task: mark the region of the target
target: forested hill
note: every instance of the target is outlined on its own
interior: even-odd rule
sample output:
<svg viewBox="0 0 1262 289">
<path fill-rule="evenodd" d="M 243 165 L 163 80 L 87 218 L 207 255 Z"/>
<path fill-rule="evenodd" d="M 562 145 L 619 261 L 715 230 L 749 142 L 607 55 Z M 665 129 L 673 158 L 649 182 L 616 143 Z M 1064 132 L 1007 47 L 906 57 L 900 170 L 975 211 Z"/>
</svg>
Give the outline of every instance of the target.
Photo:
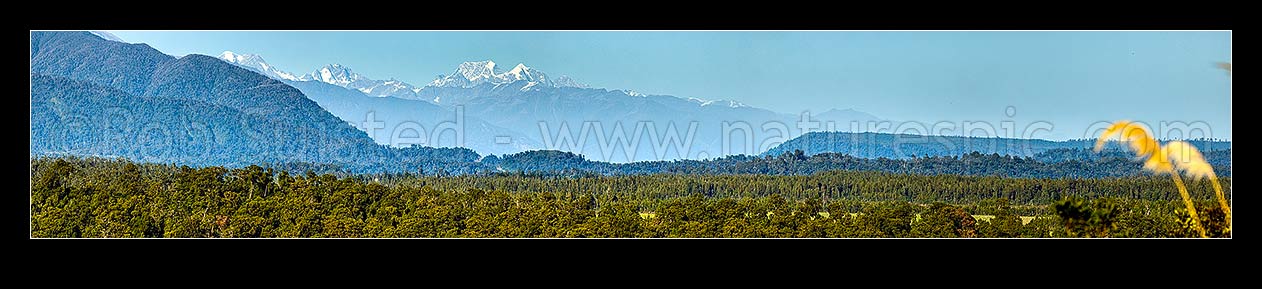
<svg viewBox="0 0 1262 289">
<path fill-rule="evenodd" d="M 228 107 L 190 99 L 136 96 L 115 88 L 57 76 L 31 75 L 31 114 L 31 151 L 38 152 L 83 155 L 120 156 L 143 162 L 171 162 L 195 165 L 242 164 L 254 161 L 280 161 L 272 155 L 294 152 L 285 148 L 300 141 L 250 135 L 270 132 L 293 131 L 303 132 L 302 128 L 268 120 L 260 115 L 248 114 Z"/>
<path fill-rule="evenodd" d="M 720 174 L 808 175 L 833 170 L 864 171 L 877 171 L 906 174 L 935 175 L 947 174 L 981 176 L 997 176 L 1023 178 L 1101 178 L 1135 176 L 1149 174 L 1127 151 L 1112 150 L 1096 153 L 1086 149 L 1057 149 L 1026 157 L 973 152 L 958 156 L 919 157 L 904 159 L 876 158 L 863 158 L 837 153 L 823 153 L 809 156 L 800 151 L 773 156 L 734 156 L 705 161 L 691 160 L 624 163 L 610 163 L 587 160 L 576 154 L 554 151 L 534 151 L 508 155 L 502 158 L 484 158 L 482 164 L 499 167 L 499 171 L 570 175 L 597 174 L 611 175 L 669 173 L 686 174 Z M 1205 152 L 1206 159 L 1220 176 L 1231 176 L 1231 149 Z"/>
<path fill-rule="evenodd" d="M 567 178 L 521 176 L 427 177 L 358 176 L 339 178 L 330 175 L 290 174 L 254 166 L 236 169 L 217 167 L 194 168 L 123 161 L 58 159 L 31 161 L 30 233 L 33 238 L 100 237 L 676 237 L 1169 237 L 1194 238 L 1177 189 L 1164 177 L 1137 177 L 1091 180 L 940 176 L 835 171 L 809 176 L 688 176 L 684 175 L 594 176 Z M 1210 237 L 1229 237 L 1228 225 L 1214 200 L 1209 180 L 1187 181 Z M 1225 197 L 1232 196 L 1231 178 L 1220 178 Z"/>
<path fill-rule="evenodd" d="M 985 154 L 992 154 L 1020 156 L 1032 156 L 1039 153 L 1056 149 L 1071 149 L 1090 148 L 1094 145 L 1095 139 L 1081 140 L 1055 141 L 1036 139 L 990 138 L 951 136 L 934 136 L 881 133 L 817 132 L 812 132 L 790 140 L 767 151 L 763 155 L 775 156 L 801 149 L 807 156 L 822 153 L 839 153 L 864 158 L 910 158 L 914 156 L 958 156 L 974 152 Z M 1192 144 L 1205 151 L 1230 149 L 1230 142 L 1222 141 L 1192 140 Z"/>
<path fill-rule="evenodd" d="M 176 58 L 162 53 L 146 45 L 108 41 L 86 32 L 31 32 L 31 155 L 66 155 L 123 157 L 137 161 L 238 167 L 253 164 L 317 163 L 355 171 L 413 171 L 446 168 L 457 170 L 481 157 L 468 149 L 390 148 L 375 144 L 367 135 L 326 111 L 293 87 L 210 56 L 192 55 Z"/>
<path fill-rule="evenodd" d="M 530 151 L 501 157 L 492 155 L 481 157 L 471 151 L 459 149 L 410 148 L 398 150 L 409 154 L 397 164 L 378 164 L 374 166 L 361 166 L 318 164 L 298 162 L 262 164 L 263 166 L 299 174 L 309 172 L 343 175 L 364 174 L 395 176 L 404 174 L 438 176 L 471 175 L 532 175 L 565 177 L 570 176 L 667 174 L 698 175 L 810 175 L 830 171 L 871 171 L 901 174 L 932 175 L 995 176 L 1017 178 L 1070 178 L 1075 179 L 1108 178 L 1151 175 L 1125 151 L 1108 151 L 1097 153 L 1082 149 L 1056 149 L 1029 157 L 971 153 L 960 156 L 920 157 L 906 159 L 862 158 L 836 153 L 826 153 L 809 156 L 799 152 L 787 153 L 777 156 L 753 156 L 739 155 L 710 160 L 689 160 L 612 163 L 589 160 L 580 155 L 559 151 Z M 1206 158 L 1219 176 L 1231 177 L 1231 149 L 1205 152 Z"/>
</svg>

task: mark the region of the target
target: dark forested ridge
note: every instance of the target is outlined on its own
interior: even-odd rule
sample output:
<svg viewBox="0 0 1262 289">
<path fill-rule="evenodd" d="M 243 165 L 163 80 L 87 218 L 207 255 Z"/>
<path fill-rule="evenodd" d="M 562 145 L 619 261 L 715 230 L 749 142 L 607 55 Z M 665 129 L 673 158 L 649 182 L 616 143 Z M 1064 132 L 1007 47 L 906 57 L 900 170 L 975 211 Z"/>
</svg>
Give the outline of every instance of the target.
<svg viewBox="0 0 1262 289">
<path fill-rule="evenodd" d="M 136 159 L 194 164 L 237 165 L 265 162 L 303 161 L 325 163 L 348 162 L 357 159 L 377 159 L 387 156 L 388 152 L 379 148 L 361 132 L 325 111 L 292 87 L 208 56 L 193 55 L 177 58 L 163 54 L 143 44 L 128 44 L 104 40 L 87 32 L 32 32 L 31 72 L 32 76 L 32 152 L 109 155 Z"/>
<path fill-rule="evenodd" d="M 227 107 L 194 100 L 154 97 L 138 97 L 117 89 L 56 76 L 32 75 L 31 112 L 31 151 L 38 152 L 83 155 L 123 156 L 140 161 L 188 163 L 192 165 L 229 164 L 244 160 L 238 154 L 251 155 L 262 161 L 268 159 L 262 148 L 282 145 L 283 140 L 271 138 L 250 138 L 246 134 L 284 129 L 283 124 L 266 121 L 263 117 L 243 113 Z M 99 121 L 106 116 L 113 116 L 112 121 Z M 247 129 L 248 123 L 256 126 Z"/>
<path fill-rule="evenodd" d="M 805 175 L 834 170 L 869 171 L 927 175 L 948 174 L 979 176 L 998 176 L 1024 178 L 1103 178 L 1147 175 L 1140 164 L 1124 151 L 1108 150 L 1098 153 L 1085 149 L 1054 149 L 1028 157 L 1023 157 L 973 152 L 958 156 L 919 157 L 903 159 L 875 158 L 863 158 L 837 153 L 824 153 L 808 156 L 800 151 L 789 152 L 776 156 L 765 155 L 760 157 L 739 155 L 710 160 L 651 161 L 628 163 L 611 163 L 588 160 L 578 154 L 556 151 L 532 151 L 498 157 L 488 156 L 479 163 L 479 173 L 516 172 L 538 174 L 567 175 L 600 174 L 604 175 L 655 174 L 663 173 L 705 175 L 748 174 L 785 175 Z M 1206 152 L 1206 158 L 1220 176 L 1230 176 L 1231 150 Z"/>
<path fill-rule="evenodd" d="M 267 164 L 294 169 L 318 168 L 359 172 L 410 172 L 443 170 L 458 173 L 475 172 L 470 168 L 480 156 L 468 149 L 419 147 L 398 149 L 375 144 L 366 134 L 327 112 L 294 88 L 246 69 L 203 55 L 190 55 L 178 58 L 163 54 L 147 45 L 108 41 L 86 32 L 31 32 L 31 152 L 33 156 L 58 155 L 82 155 L 123 157 L 137 161 L 239 167 L 255 164 Z"/>
<path fill-rule="evenodd" d="M 921 135 L 881 133 L 819 132 L 812 132 L 790 140 L 768 150 L 764 155 L 774 156 L 801 149 L 807 156 L 823 153 L 839 153 L 865 158 L 905 158 L 935 156 L 957 156 L 974 152 L 990 154 L 1021 156 L 1030 156 L 1052 150 L 1061 149 L 1086 149 L 1094 146 L 1095 139 L 1081 140 L 1054 141 L 1038 139 L 1024 139 L 989 137 L 935 136 Z M 1188 140 L 1203 151 L 1230 149 L 1230 141 L 1199 140 Z"/>
<path fill-rule="evenodd" d="M 332 175 L 296 174 L 255 166 L 237 169 L 146 164 L 96 158 L 32 159 L 31 226 L 32 237 L 1195 237 L 1170 179 L 1150 176 L 1085 180 L 1061 179 L 1019 179 L 946 175 L 928 176 L 866 172 L 835 171 L 806 176 L 731 175 L 727 176 L 645 175 L 569 177 L 513 175 L 440 177 L 362 175 L 339 178 Z M 1222 211 L 1218 211 L 1206 180 L 1189 183 L 1206 228 L 1216 237 L 1225 237 Z M 1220 179 L 1230 197 L 1231 178 Z"/>
</svg>

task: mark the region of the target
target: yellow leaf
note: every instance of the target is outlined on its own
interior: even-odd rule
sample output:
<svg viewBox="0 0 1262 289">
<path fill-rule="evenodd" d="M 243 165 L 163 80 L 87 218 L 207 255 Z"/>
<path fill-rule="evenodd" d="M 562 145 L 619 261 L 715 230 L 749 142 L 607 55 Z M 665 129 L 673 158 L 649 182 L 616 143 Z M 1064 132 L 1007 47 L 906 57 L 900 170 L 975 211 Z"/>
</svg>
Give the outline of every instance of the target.
<svg viewBox="0 0 1262 289">
<path fill-rule="evenodd" d="M 1207 163 L 1201 153 L 1192 145 L 1188 143 L 1180 141 L 1172 141 L 1163 148 L 1163 153 L 1172 161 L 1174 166 L 1186 174 L 1194 179 L 1198 179 L 1208 177 L 1215 180 L 1216 178 L 1211 165 Z"/>
<path fill-rule="evenodd" d="M 1105 142 L 1109 140 L 1113 135 L 1118 134 L 1121 130 L 1129 125 L 1130 121 L 1126 120 L 1122 120 L 1114 123 L 1105 129 L 1098 138 L 1096 143 L 1094 149 L 1097 152 L 1101 151 Z"/>
<path fill-rule="evenodd" d="M 1165 151 L 1161 150 L 1156 150 L 1152 155 L 1145 160 L 1143 167 L 1156 173 L 1169 173 L 1173 172 L 1173 166 L 1166 155 Z"/>
<path fill-rule="evenodd" d="M 1120 135 L 1120 139 L 1127 142 L 1138 157 L 1147 157 L 1151 155 L 1159 149 L 1159 145 L 1156 141 L 1146 129 L 1137 123 L 1126 120 L 1122 120 L 1114 123 L 1107 128 L 1098 138 L 1094 148 L 1096 152 L 1101 151 L 1105 142 L 1109 140 L 1116 135 Z"/>
</svg>

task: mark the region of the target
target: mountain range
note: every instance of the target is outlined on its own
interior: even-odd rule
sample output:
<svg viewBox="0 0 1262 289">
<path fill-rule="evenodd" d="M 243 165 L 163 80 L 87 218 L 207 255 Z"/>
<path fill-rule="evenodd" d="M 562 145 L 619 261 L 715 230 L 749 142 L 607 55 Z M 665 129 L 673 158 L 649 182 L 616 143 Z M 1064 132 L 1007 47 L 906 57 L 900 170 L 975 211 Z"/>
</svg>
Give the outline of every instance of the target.
<svg viewBox="0 0 1262 289">
<path fill-rule="evenodd" d="M 110 41 L 88 32 L 31 32 L 31 155 L 83 155 L 123 157 L 139 161 L 189 165 L 314 164 L 331 165 L 358 171 L 410 171 L 443 169 L 459 173 L 481 157 L 472 150 L 461 148 L 442 149 L 419 146 L 393 148 L 377 144 L 364 132 L 330 113 L 292 86 L 210 56 L 193 54 L 177 58 L 160 52 L 147 45 Z"/>
<path fill-rule="evenodd" d="M 335 64 L 326 66 L 313 73 L 299 76 L 279 70 L 265 62 L 261 56 L 249 54 L 239 54 L 227 51 L 220 55 L 220 59 L 272 78 L 296 88 L 327 111 L 368 134 L 376 143 L 396 147 L 406 147 L 414 144 L 433 147 L 464 147 L 486 154 L 505 154 L 519 152 L 539 147 L 539 143 L 526 135 L 487 122 L 477 117 L 465 115 L 462 110 L 444 108 L 430 102 L 415 100 L 415 94 L 405 98 L 397 95 L 375 95 L 370 93 L 385 91 L 395 83 L 400 83 L 404 87 L 409 85 L 396 81 L 376 81 L 358 74 L 346 67 Z M 399 91 L 410 91 L 409 87 Z"/>
<path fill-rule="evenodd" d="M 833 160 L 851 162 L 842 157 L 903 159 L 937 156 L 959 156 L 974 152 L 1028 157 L 1054 150 L 1072 150 L 1058 155 L 1082 160 L 1092 142 L 906 135 L 852 131 L 813 132 L 797 138 L 794 133 L 801 115 L 781 113 L 724 100 L 707 100 L 594 88 L 564 76 L 553 78 L 539 70 L 520 64 L 504 70 L 492 61 L 465 62 L 421 88 L 393 79 L 382 81 L 363 76 L 342 65 L 329 65 L 300 76 L 269 65 L 261 56 L 226 52 L 216 57 L 194 54 L 174 58 L 144 44 L 128 43 L 89 32 L 31 32 L 31 155 L 81 155 L 126 157 L 137 161 L 198 165 L 280 164 L 299 168 L 325 164 L 356 172 L 431 172 L 472 173 L 493 170 L 564 170 L 594 166 L 613 172 L 662 172 L 695 170 L 724 171 L 726 165 L 762 159 L 832 154 L 811 170 L 826 169 Z M 813 120 L 839 122 L 881 120 L 862 111 L 833 109 L 809 115 Z M 1193 142 L 1207 151 L 1229 149 L 1230 142 Z M 720 159 L 715 161 L 660 162 L 674 159 Z M 844 124 L 829 130 L 845 130 Z M 625 166 L 611 164 L 635 161 Z"/>
<path fill-rule="evenodd" d="M 162 53 L 146 45 L 108 41 L 86 32 L 33 32 L 31 44 L 32 104 L 32 151 L 42 151 L 125 156 L 147 161 L 182 162 L 202 164 L 298 161 L 327 162 L 349 161 L 360 154 L 380 153 L 365 135 L 322 109 L 293 87 L 205 55 L 193 55 L 177 58 Z"/>
<path fill-rule="evenodd" d="M 327 65 L 311 73 L 300 75 L 279 70 L 263 61 L 261 56 L 227 51 L 220 55 L 221 59 L 295 86 L 323 107 L 349 122 L 358 122 L 369 112 L 389 116 L 384 131 L 392 131 L 406 122 L 415 122 L 426 128 L 449 118 L 433 118 L 434 114 L 444 114 L 428 104 L 446 109 L 445 115 L 454 115 L 457 110 L 464 112 L 467 122 L 483 129 L 466 132 L 465 146 L 483 153 L 501 154 L 540 149 L 569 151 L 600 160 L 618 162 L 677 159 L 697 159 L 736 154 L 758 154 L 798 134 L 795 124 L 803 116 L 776 112 L 726 100 L 705 100 L 664 95 L 648 95 L 630 91 L 593 88 L 565 75 L 553 78 L 544 72 L 520 63 L 507 69 L 491 60 L 459 63 L 452 72 L 439 76 L 421 88 L 396 79 L 378 80 L 356 73 L 351 68 L 338 64 Z M 813 120 L 837 123 L 836 130 L 847 130 L 850 121 L 866 122 L 882 119 L 859 111 L 834 109 L 810 116 Z M 342 87 L 372 97 L 407 100 L 413 103 L 391 100 L 362 100 L 351 92 L 330 90 L 311 83 L 320 83 Z M 397 143 L 388 135 L 374 135 L 374 140 L 381 144 Z"/>
</svg>

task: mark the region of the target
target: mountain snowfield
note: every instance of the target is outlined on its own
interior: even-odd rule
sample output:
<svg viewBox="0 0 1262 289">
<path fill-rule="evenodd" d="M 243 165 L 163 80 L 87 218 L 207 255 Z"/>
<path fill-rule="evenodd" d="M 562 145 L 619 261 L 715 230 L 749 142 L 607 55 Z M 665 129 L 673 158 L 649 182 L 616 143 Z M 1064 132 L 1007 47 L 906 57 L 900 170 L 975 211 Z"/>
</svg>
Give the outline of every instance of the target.
<svg viewBox="0 0 1262 289">
<path fill-rule="evenodd" d="M 225 51 L 218 57 L 221 59 L 233 64 L 254 69 L 266 76 L 279 80 L 291 80 L 289 81 L 299 80 L 300 78 L 290 73 L 278 70 L 274 68 L 264 61 L 263 58 L 257 55 L 249 54 L 237 54 L 230 51 Z"/>
<path fill-rule="evenodd" d="M 106 31 L 88 31 L 91 33 L 106 40 L 117 42 L 125 43 L 129 43 L 115 35 Z"/>
<path fill-rule="evenodd" d="M 395 79 L 381 80 L 375 80 L 354 72 L 348 67 L 337 64 L 330 64 L 303 75 L 299 75 L 274 68 L 260 56 L 255 54 L 241 54 L 230 51 L 225 51 L 220 54 L 219 58 L 227 62 L 252 69 L 274 79 L 292 81 L 317 81 L 357 90 L 367 95 L 379 97 L 393 97 L 407 99 L 415 99 L 415 93 L 421 89 L 419 88 Z"/>
<path fill-rule="evenodd" d="M 338 64 L 331 64 L 320 68 L 308 74 L 299 77 L 299 80 L 309 80 L 318 81 L 343 87 L 357 90 L 372 96 L 383 97 L 393 97 L 407 99 L 415 99 L 415 93 L 421 89 L 396 79 L 380 80 L 375 80 L 364 76 L 354 72 L 348 67 Z"/>
<path fill-rule="evenodd" d="M 519 89 L 526 90 L 537 87 L 566 87 L 589 88 L 589 86 L 580 83 L 565 75 L 560 76 L 556 80 L 550 79 L 546 73 L 520 63 L 505 72 L 501 66 L 490 60 L 466 62 L 460 64 L 454 72 L 446 75 L 441 75 L 426 86 L 444 87 L 472 88 L 483 84 L 500 85 L 511 84 L 520 81 L 526 82 Z"/>
<path fill-rule="evenodd" d="M 282 81 L 301 91 L 323 108 L 365 133 L 377 143 L 394 147 L 406 147 L 414 144 L 433 147 L 465 147 L 482 154 L 495 154 L 500 155 L 519 152 L 539 147 L 538 141 L 515 131 L 494 125 L 479 118 L 422 101 L 387 97 L 370 96 L 358 91 L 318 81 Z M 463 127 L 461 135 L 454 130 L 457 126 Z M 504 139 L 512 140 L 508 142 L 500 142 Z"/>
<path fill-rule="evenodd" d="M 220 55 L 220 59 L 238 66 L 255 71 L 296 88 L 324 109 L 358 129 L 367 133 L 376 143 L 396 147 L 407 147 L 414 144 L 435 147 L 465 147 L 483 154 L 501 154 L 515 153 L 540 147 L 538 141 L 518 132 L 494 125 L 478 118 L 456 113 L 456 109 L 447 109 L 428 102 L 392 95 L 372 94 L 385 90 L 392 81 L 378 82 L 353 72 L 349 68 L 336 64 L 325 66 L 310 74 L 298 76 L 274 68 L 258 55 L 237 53 L 226 51 Z M 464 127 L 463 134 L 458 135 L 448 128 L 458 124 Z"/>
<path fill-rule="evenodd" d="M 756 155 L 804 133 L 795 125 L 808 113 L 814 121 L 837 123 L 819 128 L 851 132 L 850 123 L 882 120 L 877 117 L 851 109 L 796 114 L 774 112 L 729 100 L 709 100 L 662 95 L 649 95 L 633 91 L 593 88 L 565 75 L 553 77 L 542 71 L 520 63 L 507 68 L 491 60 L 464 62 L 420 88 L 397 79 L 378 80 L 356 73 L 349 66 L 330 64 L 300 76 L 275 68 L 256 55 L 224 51 L 220 59 L 258 72 L 296 87 L 335 115 L 363 130 L 369 130 L 365 118 L 369 113 L 385 119 L 384 129 L 370 134 L 376 143 L 398 145 L 396 129 L 414 122 L 427 130 L 446 120 L 450 122 L 459 110 L 466 119 L 465 146 L 481 153 L 502 154 L 541 149 L 574 152 L 595 160 L 615 162 L 711 158 L 736 154 Z M 353 92 L 337 91 L 308 82 L 340 87 Z"/>
</svg>

